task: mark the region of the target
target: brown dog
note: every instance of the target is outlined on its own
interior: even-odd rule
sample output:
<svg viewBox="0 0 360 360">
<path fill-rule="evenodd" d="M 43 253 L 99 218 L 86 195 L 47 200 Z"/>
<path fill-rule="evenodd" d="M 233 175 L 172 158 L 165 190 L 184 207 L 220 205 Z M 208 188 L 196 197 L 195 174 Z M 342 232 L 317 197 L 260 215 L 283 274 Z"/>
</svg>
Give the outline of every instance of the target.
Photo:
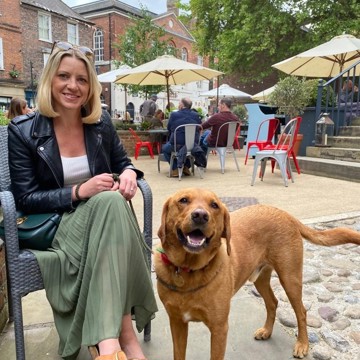
<svg viewBox="0 0 360 360">
<path fill-rule="evenodd" d="M 155 253 L 155 267 L 158 280 L 157 285 L 160 298 L 164 305 L 169 316 L 173 343 L 174 360 L 185 360 L 189 321 L 202 321 L 211 331 L 211 360 L 224 360 L 228 327 L 228 319 L 231 298 L 247 280 L 252 280 L 264 300 L 267 311 L 267 316 L 264 326 L 256 331 L 254 335 L 256 339 L 267 339 L 271 336 L 276 315 L 277 301 L 270 286 L 271 272 L 275 270 L 296 314 L 298 325 L 298 335 L 292 356 L 302 358 L 307 355 L 309 346 L 307 333 L 306 314 L 302 301 L 303 237 L 316 245 L 331 246 L 350 243 L 360 244 L 360 233 L 344 228 L 319 231 L 309 228 L 287 213 L 274 207 L 262 205 L 249 206 L 229 214 L 225 206 L 213 192 L 201 189 L 185 189 L 177 192 L 167 200 L 163 207 L 162 220 L 158 233 L 163 249 Z"/>
</svg>

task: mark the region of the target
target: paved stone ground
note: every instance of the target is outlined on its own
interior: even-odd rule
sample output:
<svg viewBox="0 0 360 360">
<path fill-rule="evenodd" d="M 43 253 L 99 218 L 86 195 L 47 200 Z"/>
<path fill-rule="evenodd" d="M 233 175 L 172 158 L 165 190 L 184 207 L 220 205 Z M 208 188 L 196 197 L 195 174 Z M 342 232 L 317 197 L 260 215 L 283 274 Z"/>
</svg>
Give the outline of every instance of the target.
<svg viewBox="0 0 360 360">
<path fill-rule="evenodd" d="M 307 310 L 308 333 L 311 346 L 311 353 L 314 359 L 323 360 L 337 359 L 344 360 L 360 360 L 360 247 L 352 244 L 328 248 L 314 245 L 304 240 L 303 302 Z M 296 318 L 287 297 L 275 274 L 272 279 L 272 286 L 275 294 L 279 301 L 277 313 L 277 320 L 291 333 L 296 335 Z M 331 222 L 308 225 L 319 230 L 337 227 L 347 227 L 360 232 L 360 217 Z M 255 287 L 250 283 L 243 288 L 248 292 L 258 297 Z"/>
</svg>

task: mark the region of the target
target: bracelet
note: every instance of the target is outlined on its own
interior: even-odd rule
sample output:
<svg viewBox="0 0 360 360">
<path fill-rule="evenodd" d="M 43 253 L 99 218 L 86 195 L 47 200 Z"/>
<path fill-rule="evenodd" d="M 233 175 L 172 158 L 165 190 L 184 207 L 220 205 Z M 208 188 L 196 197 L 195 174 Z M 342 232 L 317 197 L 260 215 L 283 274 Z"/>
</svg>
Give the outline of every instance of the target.
<svg viewBox="0 0 360 360">
<path fill-rule="evenodd" d="M 82 201 L 86 199 L 85 198 L 81 198 L 79 194 L 79 190 L 82 184 L 83 184 L 87 181 L 83 181 L 79 183 L 78 183 L 75 188 L 75 196 L 78 201 Z"/>
</svg>

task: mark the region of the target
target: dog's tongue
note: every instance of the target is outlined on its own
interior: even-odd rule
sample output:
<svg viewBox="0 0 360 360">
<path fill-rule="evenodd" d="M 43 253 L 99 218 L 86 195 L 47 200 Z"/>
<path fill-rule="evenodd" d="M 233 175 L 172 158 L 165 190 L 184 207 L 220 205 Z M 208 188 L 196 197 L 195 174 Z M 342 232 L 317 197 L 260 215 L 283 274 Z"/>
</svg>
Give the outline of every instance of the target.
<svg viewBox="0 0 360 360">
<path fill-rule="evenodd" d="M 202 246 L 206 239 L 202 233 L 197 231 L 198 232 L 194 231 L 196 232 L 192 232 L 187 235 L 187 240 L 190 245 L 195 246 L 197 247 Z"/>
</svg>

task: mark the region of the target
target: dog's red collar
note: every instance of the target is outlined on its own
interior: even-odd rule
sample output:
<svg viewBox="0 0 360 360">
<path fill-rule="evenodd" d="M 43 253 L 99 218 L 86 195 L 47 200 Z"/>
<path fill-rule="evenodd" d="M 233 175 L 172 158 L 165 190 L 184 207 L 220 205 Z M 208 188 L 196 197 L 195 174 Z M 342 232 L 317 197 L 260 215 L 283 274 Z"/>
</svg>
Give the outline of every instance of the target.
<svg viewBox="0 0 360 360">
<path fill-rule="evenodd" d="M 191 272 L 191 269 L 187 267 L 180 267 L 176 266 L 171 262 L 166 254 L 162 248 L 157 248 L 157 250 L 160 254 L 161 259 L 165 265 L 171 265 L 175 266 L 176 270 L 178 273 L 182 271 L 185 272 Z"/>
</svg>

